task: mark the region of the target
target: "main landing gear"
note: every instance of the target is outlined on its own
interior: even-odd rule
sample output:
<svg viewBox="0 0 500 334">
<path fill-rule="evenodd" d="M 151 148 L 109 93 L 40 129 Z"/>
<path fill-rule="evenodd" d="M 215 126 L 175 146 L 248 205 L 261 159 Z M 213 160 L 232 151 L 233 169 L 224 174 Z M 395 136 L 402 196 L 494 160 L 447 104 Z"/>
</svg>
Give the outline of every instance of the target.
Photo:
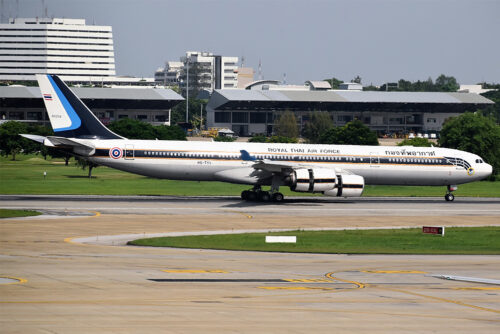
<svg viewBox="0 0 500 334">
<path fill-rule="evenodd" d="M 272 202 L 281 202 L 285 199 L 284 198 L 283 194 L 277 191 L 272 191 L 271 189 L 271 192 L 261 190 L 261 186 L 257 186 L 250 190 L 246 190 L 241 193 L 241 197 L 242 199 L 247 201 Z"/>
<path fill-rule="evenodd" d="M 453 201 L 454 201 L 455 196 L 451 193 L 454 191 L 458 189 L 459 188 L 455 185 L 448 185 L 447 188 L 447 192 L 445 196 L 445 200 L 450 202 Z"/>
</svg>

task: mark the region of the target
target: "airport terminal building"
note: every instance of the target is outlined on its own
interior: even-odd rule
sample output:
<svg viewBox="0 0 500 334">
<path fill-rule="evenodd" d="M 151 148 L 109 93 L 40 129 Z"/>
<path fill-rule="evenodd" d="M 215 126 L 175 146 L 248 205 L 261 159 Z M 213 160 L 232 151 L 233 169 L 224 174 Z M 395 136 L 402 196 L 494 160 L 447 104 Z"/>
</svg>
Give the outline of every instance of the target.
<svg viewBox="0 0 500 334">
<path fill-rule="evenodd" d="M 169 112 L 172 107 L 185 99 L 171 89 L 149 88 L 71 88 L 76 95 L 85 103 L 104 124 L 123 118 L 131 118 L 147 122 L 154 125 L 169 124 Z M 49 120 L 39 87 L 9 86 L 0 86 L 0 122 L 11 120 L 49 125 Z"/>
<path fill-rule="evenodd" d="M 354 119 L 358 119 L 380 134 L 402 134 L 411 132 L 420 133 L 436 133 L 440 131 L 445 120 L 452 116 L 456 116 L 467 111 L 473 112 L 495 103 L 478 94 L 467 93 L 417 92 L 390 92 L 347 90 L 279 90 L 273 89 L 216 90 L 212 95 L 207 106 L 207 127 L 219 127 L 232 129 L 238 136 L 250 136 L 256 134 L 264 134 L 269 135 L 273 133 L 275 121 L 281 113 L 288 110 L 295 113 L 301 131 L 309 119 L 311 113 L 317 111 L 330 113 L 335 125 L 341 126 Z"/>
</svg>

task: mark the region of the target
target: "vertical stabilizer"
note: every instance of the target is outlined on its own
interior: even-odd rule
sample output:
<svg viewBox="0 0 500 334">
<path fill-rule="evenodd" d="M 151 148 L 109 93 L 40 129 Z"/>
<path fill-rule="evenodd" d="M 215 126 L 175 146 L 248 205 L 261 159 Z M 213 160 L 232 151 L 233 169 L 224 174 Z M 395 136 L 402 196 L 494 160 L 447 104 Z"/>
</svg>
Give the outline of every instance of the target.
<svg viewBox="0 0 500 334">
<path fill-rule="evenodd" d="M 36 75 L 36 76 L 51 124 L 56 135 L 69 138 L 108 139 L 121 139 L 122 137 L 114 133 L 104 126 L 83 102 L 70 90 L 66 84 L 55 75 Z"/>
</svg>

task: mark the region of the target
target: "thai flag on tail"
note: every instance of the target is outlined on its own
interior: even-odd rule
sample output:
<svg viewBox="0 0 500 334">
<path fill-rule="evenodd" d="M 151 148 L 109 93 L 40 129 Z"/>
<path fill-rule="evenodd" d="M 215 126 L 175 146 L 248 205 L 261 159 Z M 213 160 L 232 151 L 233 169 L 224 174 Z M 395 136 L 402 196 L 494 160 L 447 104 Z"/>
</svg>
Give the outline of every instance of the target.
<svg viewBox="0 0 500 334">
<path fill-rule="evenodd" d="M 45 100 L 52 101 L 52 97 L 51 94 L 43 94 L 43 97 Z"/>
</svg>

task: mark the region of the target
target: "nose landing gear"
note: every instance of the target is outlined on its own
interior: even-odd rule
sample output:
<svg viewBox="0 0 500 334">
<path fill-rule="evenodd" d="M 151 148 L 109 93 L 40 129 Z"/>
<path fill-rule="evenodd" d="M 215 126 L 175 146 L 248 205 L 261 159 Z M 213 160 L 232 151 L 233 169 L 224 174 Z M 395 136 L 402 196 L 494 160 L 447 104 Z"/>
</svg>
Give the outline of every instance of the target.
<svg viewBox="0 0 500 334">
<path fill-rule="evenodd" d="M 455 185 L 448 185 L 447 188 L 447 192 L 444 198 L 445 198 L 445 200 L 450 202 L 453 201 L 454 201 L 455 196 L 451 193 L 454 191 L 458 189 L 459 188 Z"/>
</svg>

